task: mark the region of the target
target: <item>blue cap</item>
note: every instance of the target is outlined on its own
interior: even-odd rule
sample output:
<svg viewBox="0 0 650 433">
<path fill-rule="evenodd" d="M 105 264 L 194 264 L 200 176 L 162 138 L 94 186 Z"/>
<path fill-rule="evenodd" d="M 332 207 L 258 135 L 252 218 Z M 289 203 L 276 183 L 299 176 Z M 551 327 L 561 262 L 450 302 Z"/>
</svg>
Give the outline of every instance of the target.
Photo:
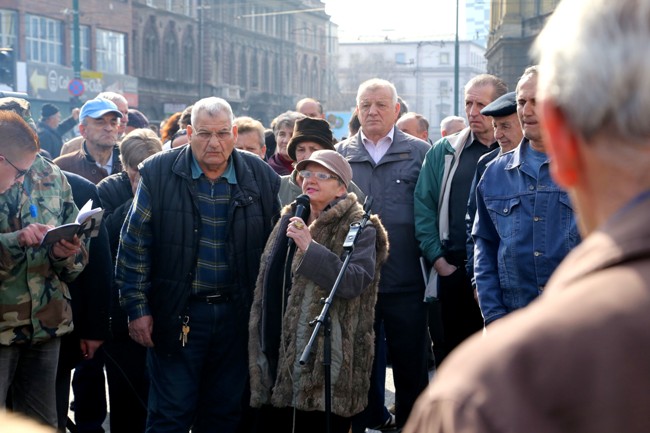
<svg viewBox="0 0 650 433">
<path fill-rule="evenodd" d="M 500 117 L 504 117 L 512 114 L 517 111 L 516 96 L 516 92 L 512 91 L 501 96 L 483 108 L 480 113 L 485 116 Z"/>
<path fill-rule="evenodd" d="M 100 98 L 94 98 L 96 99 L 89 100 L 82 106 L 79 117 L 79 121 L 81 124 L 86 117 L 90 117 L 96 119 L 101 117 L 107 113 L 115 113 L 118 118 L 122 118 L 122 114 L 114 103 L 106 99 Z"/>
</svg>

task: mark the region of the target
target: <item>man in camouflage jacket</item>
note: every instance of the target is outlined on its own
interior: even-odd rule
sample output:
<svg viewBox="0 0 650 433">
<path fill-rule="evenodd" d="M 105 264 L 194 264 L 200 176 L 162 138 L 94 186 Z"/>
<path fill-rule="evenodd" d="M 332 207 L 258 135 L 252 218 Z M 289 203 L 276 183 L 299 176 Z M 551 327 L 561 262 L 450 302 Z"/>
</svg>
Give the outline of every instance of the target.
<svg viewBox="0 0 650 433">
<path fill-rule="evenodd" d="M 48 247 L 41 247 L 40 243 L 46 231 L 52 227 L 74 222 L 78 210 L 73 201 L 70 187 L 63 173 L 54 165 L 37 155 L 38 143 L 35 132 L 15 113 L 1 111 L 0 116 L 0 136 L 5 137 L 0 144 L 0 404 L 4 405 L 10 387 L 13 409 L 56 427 L 56 415 L 54 386 L 60 341 L 59 337 L 72 331 L 72 316 L 69 291 L 66 283 L 71 281 L 83 270 L 88 258 L 86 248 L 77 237 L 72 241 L 61 240 Z"/>
</svg>

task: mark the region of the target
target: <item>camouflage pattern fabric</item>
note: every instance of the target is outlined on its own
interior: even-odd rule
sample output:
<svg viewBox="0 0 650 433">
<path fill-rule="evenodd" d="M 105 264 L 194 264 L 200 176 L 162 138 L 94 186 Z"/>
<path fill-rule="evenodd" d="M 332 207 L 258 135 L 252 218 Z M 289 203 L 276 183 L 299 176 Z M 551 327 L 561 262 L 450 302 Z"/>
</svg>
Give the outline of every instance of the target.
<svg viewBox="0 0 650 433">
<path fill-rule="evenodd" d="M 66 283 L 72 281 L 83 269 L 88 259 L 87 247 L 82 244 L 81 252 L 76 256 L 61 260 L 54 259 L 49 248 L 26 248 L 19 246 L 17 231 L 31 223 L 38 223 L 56 226 L 75 221 L 78 210 L 74 203 L 70 186 L 60 168 L 38 155 L 22 185 L 18 183 L 0 196 L 0 345 L 36 343 L 71 332 L 73 327 L 69 288 Z M 33 203 L 38 209 L 36 217 L 32 217 L 29 207 Z"/>
</svg>

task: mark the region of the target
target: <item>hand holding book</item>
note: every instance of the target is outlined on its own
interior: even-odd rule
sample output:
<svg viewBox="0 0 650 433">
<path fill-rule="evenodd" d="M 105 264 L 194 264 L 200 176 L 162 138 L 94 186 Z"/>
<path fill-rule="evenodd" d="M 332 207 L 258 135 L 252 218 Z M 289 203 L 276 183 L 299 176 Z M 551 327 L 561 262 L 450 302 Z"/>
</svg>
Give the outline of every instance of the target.
<svg viewBox="0 0 650 433">
<path fill-rule="evenodd" d="M 48 230 L 41 243 L 42 246 L 47 246 L 57 242 L 62 239 L 71 241 L 77 234 L 81 240 L 86 237 L 90 238 L 98 235 L 100 225 L 104 211 L 102 208 L 92 208 L 92 200 L 89 200 L 80 210 L 74 223 L 65 224 Z"/>
</svg>

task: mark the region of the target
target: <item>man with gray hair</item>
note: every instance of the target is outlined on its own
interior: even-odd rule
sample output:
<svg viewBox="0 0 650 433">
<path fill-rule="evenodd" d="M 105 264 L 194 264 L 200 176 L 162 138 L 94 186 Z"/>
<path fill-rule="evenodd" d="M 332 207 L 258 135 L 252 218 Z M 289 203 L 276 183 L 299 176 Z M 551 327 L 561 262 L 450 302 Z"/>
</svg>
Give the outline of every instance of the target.
<svg viewBox="0 0 650 433">
<path fill-rule="evenodd" d="M 538 301 L 492 325 L 485 337 L 475 336 L 450 357 L 421 398 L 404 432 L 547 432 L 597 433 L 614 432 L 639 433 L 650 431 L 650 376 L 647 369 L 650 364 L 650 228 L 647 217 L 650 212 L 650 122 L 650 93 L 648 87 L 650 44 L 650 2 L 634 0 L 562 0 L 535 42 L 535 52 L 539 58 L 539 79 L 537 97 L 545 143 L 551 156 L 552 175 L 559 185 L 567 189 L 574 205 L 583 240 L 559 265 Z"/>
<path fill-rule="evenodd" d="M 116 265 L 116 283 L 120 293 L 120 302 L 129 317 L 129 335 L 138 343 L 148 348 L 148 368 L 151 381 L 147 423 L 147 432 L 235 432 L 241 417 L 243 397 L 248 379 L 248 317 L 262 252 L 280 209 L 278 195 L 280 178 L 261 158 L 249 153 L 233 151 L 238 133 L 230 106 L 224 99 L 209 97 L 194 103 L 188 132 L 189 145 L 154 155 L 140 166 L 140 182 L 122 230 Z"/>
<path fill-rule="evenodd" d="M 427 313 L 426 304 L 422 302 L 424 294 L 424 283 L 420 272 L 418 246 L 414 235 L 413 192 L 426 153 L 430 147 L 428 143 L 402 132 L 395 124 L 400 112 L 400 106 L 394 85 L 387 80 L 372 79 L 360 84 L 357 95 L 357 109 L 361 126 L 358 133 L 337 145 L 337 150 L 346 157 L 353 170 L 353 180 L 367 196 L 374 197 L 372 211 L 379 215 L 387 231 L 391 245 L 391 254 L 381 269 L 381 277 L 375 313 L 375 358 L 371 382 L 376 386 L 386 382 L 376 381 L 377 375 L 385 374 L 385 353 L 381 351 L 384 347 L 381 337 L 383 328 L 386 342 L 391 358 L 395 381 L 396 412 L 395 419 L 383 412 L 383 399 L 376 407 L 373 401 L 369 401 L 368 410 L 360 418 L 368 416 L 365 427 L 380 427 L 403 426 L 418 395 L 426 387 L 428 380 L 426 344 L 429 340 L 426 327 Z M 371 413 L 377 407 L 377 413 Z"/>
<path fill-rule="evenodd" d="M 446 116 L 440 123 L 440 129 L 441 137 L 454 134 L 461 131 L 467 127 L 466 123 L 465 118 L 458 116 Z"/>
</svg>

